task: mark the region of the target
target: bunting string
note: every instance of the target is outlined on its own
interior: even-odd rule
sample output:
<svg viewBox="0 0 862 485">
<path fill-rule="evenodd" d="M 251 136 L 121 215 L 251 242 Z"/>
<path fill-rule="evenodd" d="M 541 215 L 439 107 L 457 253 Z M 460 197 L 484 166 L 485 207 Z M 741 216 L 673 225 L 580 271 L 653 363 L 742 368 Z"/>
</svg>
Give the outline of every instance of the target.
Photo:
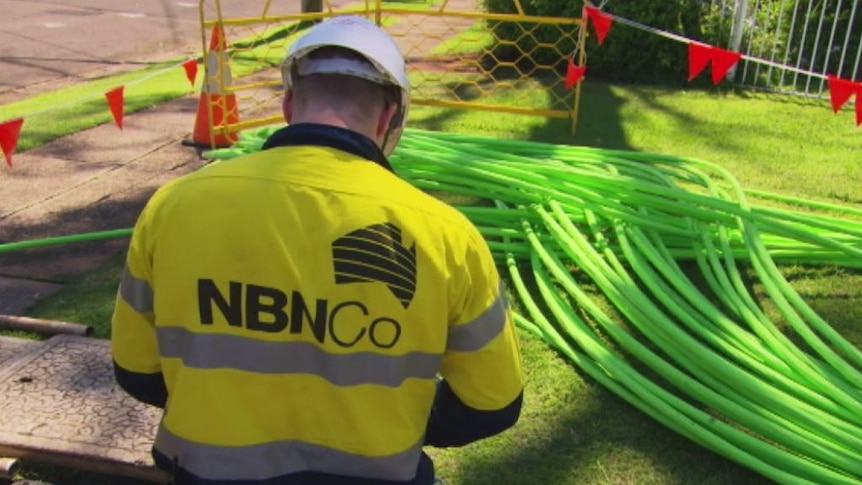
<svg viewBox="0 0 862 485">
<path fill-rule="evenodd" d="M 862 83 L 851 80 L 839 78 L 830 74 L 822 74 L 720 48 L 665 30 L 653 27 L 622 17 L 609 14 L 596 7 L 589 2 L 585 2 L 583 9 L 583 17 L 592 25 L 598 44 L 602 45 L 608 34 L 612 23 L 617 22 L 630 27 L 672 40 L 688 44 L 688 81 L 694 80 L 711 62 L 713 68 L 711 73 L 713 84 L 719 84 L 736 65 L 742 60 L 789 71 L 828 81 L 830 100 L 834 112 L 838 113 L 845 104 L 855 95 L 855 110 L 856 126 L 862 125 Z M 587 66 L 578 66 L 574 64 L 573 56 L 569 61 L 564 86 L 569 88 L 582 79 Z"/>
<path fill-rule="evenodd" d="M 625 25 L 669 39 L 684 43 L 698 43 L 702 44 L 702 42 L 674 33 L 642 24 L 626 18 L 613 15 L 614 21 Z M 822 74 L 764 59 L 740 53 L 741 59 L 759 64 L 821 79 L 827 79 L 827 75 Z"/>
<path fill-rule="evenodd" d="M 97 94 L 79 96 L 63 103 L 55 104 L 42 110 L 21 115 L 9 120 L 0 120 L 0 149 L 8 166 L 13 167 L 12 157 L 15 151 L 22 127 L 27 118 L 50 114 L 84 102 L 100 96 Z M 133 86 L 150 80 L 177 68 L 182 67 L 190 84 L 194 86 L 196 81 L 199 59 L 192 58 L 152 72 L 102 93 L 107 102 L 112 116 L 116 125 L 122 130 L 123 126 L 124 104 L 124 91 L 126 86 Z"/>
<path fill-rule="evenodd" d="M 52 113 L 81 103 L 88 100 L 103 97 L 105 93 L 95 93 L 91 94 L 86 94 L 63 103 L 57 104 L 39 111 L 30 112 L 19 116 L 26 118 L 39 116 Z M 186 68 L 186 64 L 194 62 L 196 66 L 200 60 L 192 58 L 180 63 L 174 64 L 159 70 L 151 72 L 144 76 L 124 83 L 123 86 L 134 86 L 150 80 L 154 78 L 181 67 L 188 73 L 192 70 L 196 75 L 197 69 Z M 193 77 L 190 82 L 193 86 L 196 81 Z M 111 89 L 116 89 L 120 86 L 118 86 Z"/>
</svg>

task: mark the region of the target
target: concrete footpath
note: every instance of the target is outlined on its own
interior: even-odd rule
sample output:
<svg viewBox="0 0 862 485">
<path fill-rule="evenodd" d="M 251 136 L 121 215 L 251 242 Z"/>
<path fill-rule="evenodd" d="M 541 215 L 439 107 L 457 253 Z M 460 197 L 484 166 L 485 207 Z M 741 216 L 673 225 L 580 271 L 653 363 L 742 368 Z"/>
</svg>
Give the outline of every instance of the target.
<svg viewBox="0 0 862 485">
<path fill-rule="evenodd" d="M 191 95 L 145 111 L 126 115 L 123 131 L 109 123 L 68 136 L 14 156 L 14 168 L 0 168 L 0 242 L 14 242 L 131 227 L 144 204 L 155 189 L 167 181 L 198 168 L 204 163 L 194 149 L 181 144 L 193 128 L 198 95 Z M 60 282 L 83 271 L 97 267 L 125 247 L 127 240 L 120 239 L 93 243 L 80 243 L 0 253 L 0 313 L 17 314 L 27 306 L 27 294 L 38 290 L 39 282 Z M 47 285 L 42 293 L 56 289 L 56 285 Z"/>
<path fill-rule="evenodd" d="M 162 184 L 205 164 L 195 149 L 181 144 L 191 134 L 199 95 L 190 95 L 146 111 L 126 115 L 123 131 L 110 123 L 68 136 L 15 156 L 13 169 L 0 169 L 0 242 L 11 242 L 131 227 L 150 195 Z M 164 477 L 153 468 L 149 451 L 159 412 L 124 395 L 114 384 L 108 341 L 59 335 L 40 342 L 0 337 L 0 452 L 0 456 L 20 457 L 25 463 L 51 463 L 121 476 L 117 483 L 162 482 Z M 103 241 L 68 244 L 0 254 L 0 314 L 21 315 L 37 299 L 56 291 L 71 277 L 101 265 L 125 252 L 127 237 Z"/>
</svg>

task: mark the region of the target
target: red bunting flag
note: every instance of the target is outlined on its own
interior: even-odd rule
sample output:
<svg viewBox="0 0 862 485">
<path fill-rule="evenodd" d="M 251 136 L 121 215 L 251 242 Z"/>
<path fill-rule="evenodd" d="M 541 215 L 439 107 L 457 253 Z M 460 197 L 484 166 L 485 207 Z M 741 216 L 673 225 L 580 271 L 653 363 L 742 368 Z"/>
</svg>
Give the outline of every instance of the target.
<svg viewBox="0 0 862 485">
<path fill-rule="evenodd" d="M 108 104 L 116 124 L 122 131 L 123 127 L 124 105 L 124 86 L 120 86 L 105 93 Z"/>
<path fill-rule="evenodd" d="M 688 80 L 691 81 L 703 71 L 712 58 L 712 50 L 711 46 L 694 42 L 690 42 L 688 45 L 689 63 L 689 76 Z"/>
<path fill-rule="evenodd" d="M 0 147 L 2 150 L 7 164 L 11 169 L 12 165 L 12 156 L 16 148 L 20 133 L 24 120 L 23 118 L 19 118 L 0 123 Z"/>
<path fill-rule="evenodd" d="M 830 94 L 830 99 L 834 113 L 837 113 L 856 91 L 862 91 L 862 84 L 859 85 L 849 80 L 839 78 L 833 75 L 827 75 Z M 858 107 L 859 94 L 857 92 L 857 109 Z"/>
<path fill-rule="evenodd" d="M 566 75 L 564 81 L 564 85 L 567 89 L 571 88 L 583 78 L 585 74 L 586 66 L 576 66 L 572 58 L 569 58 Z"/>
<path fill-rule="evenodd" d="M 186 74 L 186 76 L 192 86 L 195 84 L 198 71 L 198 63 L 196 59 L 189 59 L 182 64 Z"/>
<path fill-rule="evenodd" d="M 583 16 L 591 20 L 599 45 L 601 45 L 606 37 L 613 21 L 613 16 L 603 12 L 598 8 L 593 6 L 584 5 L 583 10 Z"/>
<path fill-rule="evenodd" d="M 729 51 L 716 47 L 712 47 L 712 78 L 713 84 L 717 85 L 719 83 L 725 78 L 728 72 L 741 58 L 741 54 L 737 52 Z"/>
</svg>

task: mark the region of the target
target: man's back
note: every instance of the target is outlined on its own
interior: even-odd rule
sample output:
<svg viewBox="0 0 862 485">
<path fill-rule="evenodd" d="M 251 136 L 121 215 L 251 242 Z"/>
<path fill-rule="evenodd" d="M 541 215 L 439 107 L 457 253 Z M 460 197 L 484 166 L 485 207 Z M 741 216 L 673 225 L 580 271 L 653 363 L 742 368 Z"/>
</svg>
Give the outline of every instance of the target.
<svg viewBox="0 0 862 485">
<path fill-rule="evenodd" d="M 517 355 L 499 357 L 516 347 L 499 288 L 499 278 L 478 231 L 456 211 L 415 189 L 381 166 L 357 153 L 330 146 L 283 146 L 240 159 L 215 164 L 165 187 L 151 201 L 137 226 L 121 295 L 146 295 L 150 286 L 159 360 L 169 398 L 155 446 L 157 456 L 198 477 L 218 479 L 263 479 L 310 471 L 405 482 L 416 476 L 439 371 L 448 377 L 466 405 L 476 409 L 497 409 L 515 400 L 522 387 L 517 372 L 494 384 L 483 383 L 474 396 L 464 390 L 501 362 L 517 366 Z M 144 373 L 149 357 L 137 355 L 138 335 L 131 332 L 115 337 L 115 357 L 119 366 Z M 120 319 L 148 303 L 118 299 Z M 462 360 L 471 359 L 470 369 L 463 369 Z"/>
</svg>

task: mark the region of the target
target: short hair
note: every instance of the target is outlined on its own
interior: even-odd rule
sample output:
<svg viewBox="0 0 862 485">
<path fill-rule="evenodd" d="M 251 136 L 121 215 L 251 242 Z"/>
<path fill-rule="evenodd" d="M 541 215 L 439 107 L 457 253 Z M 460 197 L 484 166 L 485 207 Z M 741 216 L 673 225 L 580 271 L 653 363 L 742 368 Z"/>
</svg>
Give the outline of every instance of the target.
<svg viewBox="0 0 862 485">
<path fill-rule="evenodd" d="M 344 74 L 318 73 L 299 75 L 295 64 L 292 72 L 294 99 L 299 109 L 304 109 L 310 106 L 324 106 L 337 111 L 358 122 L 367 122 L 376 108 L 399 101 L 397 86 L 386 86 L 361 78 Z M 311 59 L 342 58 L 364 62 L 373 67 L 369 60 L 356 51 L 346 48 L 334 46 L 328 46 L 316 49 L 307 55 Z"/>
</svg>

